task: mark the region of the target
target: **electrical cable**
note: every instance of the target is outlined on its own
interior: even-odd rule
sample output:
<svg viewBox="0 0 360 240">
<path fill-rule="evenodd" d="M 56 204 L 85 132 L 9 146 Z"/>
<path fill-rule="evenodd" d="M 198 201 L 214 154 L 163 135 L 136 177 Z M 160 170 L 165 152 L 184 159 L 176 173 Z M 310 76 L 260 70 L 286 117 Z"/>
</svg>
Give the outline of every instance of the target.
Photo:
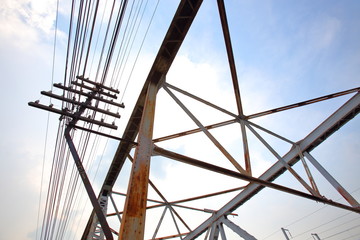
<svg viewBox="0 0 360 240">
<path fill-rule="evenodd" d="M 110 46 L 105 63 L 103 72 L 100 83 L 103 84 L 105 83 L 106 76 L 110 66 L 110 64 L 115 47 L 118 36 L 120 31 L 120 27 L 122 23 L 125 13 L 126 8 L 127 6 L 128 0 L 124 0 L 123 2 L 123 6 L 119 12 L 116 23 L 112 38 L 111 39 Z"/>
<path fill-rule="evenodd" d="M 128 28 L 130 20 L 133 14 L 134 4 L 134 0 L 131 5 L 130 12 L 128 15 L 127 23 L 123 32 L 122 37 L 120 44 L 119 50 L 117 56 L 115 63 L 114 69 L 113 72 L 114 75 L 114 73 L 120 64 L 119 63 L 119 56 L 123 53 L 125 48 L 122 46 L 124 46 L 124 42 L 128 34 Z M 114 86 L 113 81 L 114 80 L 112 75 L 110 83 L 110 86 Z"/>
<path fill-rule="evenodd" d="M 117 79 L 119 79 L 119 85 L 121 80 L 130 55 L 130 53 L 132 48 L 139 29 L 148 1 L 146 2 L 145 6 L 141 15 L 140 21 L 138 23 L 139 14 L 142 7 L 143 1 L 141 1 L 141 3 L 137 8 L 136 13 L 136 17 L 133 18 L 131 25 L 132 25 L 130 33 L 128 35 L 128 39 L 126 42 L 124 50 L 122 55 L 121 60 L 117 67 L 114 68 L 113 74 L 111 80 L 111 86 L 115 85 L 117 84 L 113 83 Z M 138 22 L 135 34 L 134 33 L 135 26 L 136 22 Z M 119 52 L 116 63 L 117 64 L 120 56 L 120 52 Z M 114 77 L 115 72 L 116 73 L 116 77 L 114 79 Z M 130 49 L 129 47 L 129 43 L 131 42 Z M 119 76 L 120 70 L 121 71 L 120 78 Z M 127 56 L 126 56 L 126 52 L 127 52 Z M 126 57 L 126 59 L 125 59 L 125 55 Z M 124 61 L 124 59 L 125 60 L 125 64 Z M 132 37 L 132 42 L 131 40 Z"/>
<path fill-rule="evenodd" d="M 63 117 L 59 123 L 54 152 L 48 189 L 40 238 L 43 239 L 63 239 L 69 234 L 68 227 L 73 225 L 76 215 L 72 209 L 80 204 L 79 198 L 85 194 L 80 194 L 79 181 L 79 177 L 75 164 L 70 161 L 70 153 L 63 135 L 65 128 L 71 119 L 67 117 Z M 93 44 L 93 39 L 95 35 L 97 17 L 99 10 L 99 1 L 94 1 L 87 0 L 83 1 L 72 1 L 69 27 L 64 76 L 64 86 L 68 86 L 75 89 L 79 87 L 70 83 L 81 73 L 91 72 L 91 67 L 94 61 L 98 61 L 99 66 L 101 66 L 101 59 L 95 59 L 97 49 Z M 120 68 L 123 64 L 127 65 L 127 60 L 137 34 L 145 8 L 139 21 L 140 13 L 143 5 L 143 1 L 137 3 L 135 12 L 130 17 L 123 25 L 126 7 L 128 1 L 123 1 L 119 8 L 119 13 L 112 31 L 112 36 L 109 42 L 105 63 L 102 68 L 102 75 L 100 80 L 94 79 L 97 82 L 105 83 L 108 71 L 109 71 L 114 51 L 118 48 L 117 41 L 120 32 L 125 28 L 126 32 L 125 37 L 120 47 L 123 52 Z M 96 134 L 94 140 L 90 132 L 83 132 L 79 135 L 72 131 L 71 135 L 76 144 L 79 155 L 84 161 L 83 163 L 89 174 L 95 183 L 106 150 L 108 145 L 108 138 L 104 145 L 99 143 L 101 138 Z M 63 90 L 63 95 L 71 99 L 74 98 L 80 100 L 86 98 L 70 91 Z M 70 111 L 74 113 L 74 105 L 66 102 L 62 102 L 62 109 L 66 108 Z M 104 43 L 102 52 L 104 53 L 107 40 L 107 35 L 103 40 Z M 100 38 L 101 27 L 97 36 L 96 46 Z M 82 123 L 92 130 L 93 124 Z M 107 104 L 101 103 L 101 107 L 113 108 Z M 96 112 L 92 110 L 91 118 L 96 118 Z M 106 10 L 105 6 L 100 27 L 103 25 L 104 14 Z M 112 20 L 110 16 L 107 33 L 109 31 Z M 93 58 L 89 69 L 88 62 L 89 57 Z M 106 120 L 109 116 L 102 114 L 101 118 Z M 97 131 L 104 132 L 104 128 L 99 127 Z M 96 106 L 99 106 L 100 101 L 96 101 Z M 53 62 L 53 70 L 55 67 L 55 62 Z M 102 152 L 99 148 L 101 144 Z"/>
<path fill-rule="evenodd" d="M 39 200 L 38 204 L 37 221 L 36 235 L 35 239 L 37 240 L 38 238 L 39 225 L 40 215 L 41 204 L 42 196 L 42 192 L 44 177 L 44 172 L 46 155 L 47 145 L 48 136 L 49 124 L 50 112 L 48 112 L 47 119 L 45 136 L 45 140 L 44 147 L 42 165 L 41 176 Z"/>
<path fill-rule="evenodd" d="M 306 233 L 307 233 L 313 230 L 328 224 L 333 222 L 350 214 L 352 213 L 350 212 L 347 213 L 342 215 L 336 218 L 324 223 L 310 229 L 295 236 L 292 238 L 296 238 L 305 234 Z"/>
<path fill-rule="evenodd" d="M 132 76 L 133 71 L 135 67 L 139 56 L 143 46 L 145 40 L 149 30 L 155 14 L 158 7 L 159 1 L 161 0 L 158 0 L 153 13 L 152 15 L 148 26 L 143 39 L 142 41 L 138 52 L 129 76 L 126 83 L 120 102 L 123 102 L 123 99 L 125 94 L 130 80 Z"/>
<path fill-rule="evenodd" d="M 105 34 L 104 41 L 101 51 L 99 59 L 99 62 L 95 77 L 94 81 L 97 82 L 98 76 L 100 72 L 101 65 L 104 52 L 108 35 L 111 23 L 111 18 L 112 20 L 113 13 L 115 6 L 115 1 L 113 1 L 113 4 L 111 10 L 108 24 L 106 30 Z"/>
<path fill-rule="evenodd" d="M 342 239 L 340 240 L 347 240 L 354 237 L 359 237 L 359 233 L 357 233 L 355 234 L 350 236 Z M 353 240 L 359 240 L 359 238 L 355 239 Z"/>
<path fill-rule="evenodd" d="M 338 224 L 334 227 L 332 227 L 320 232 L 317 232 L 318 235 L 319 233 L 319 235 L 324 233 L 335 229 L 336 228 L 340 227 L 349 223 L 349 222 L 353 222 L 355 220 L 360 218 L 360 217 L 355 217 L 357 218 L 354 218 L 340 224 Z M 309 238 L 305 240 L 311 239 L 312 238 Z"/>
<path fill-rule="evenodd" d="M 351 230 L 356 228 L 360 227 L 360 223 L 359 225 L 354 226 L 350 228 L 346 229 L 342 231 L 326 237 L 322 239 L 325 239 L 323 240 L 331 238 L 338 235 Z"/>
<path fill-rule="evenodd" d="M 46 124 L 45 137 L 43 155 L 41 172 L 40 189 L 38 206 L 37 219 L 36 230 L 36 234 L 35 239 L 37 240 L 38 239 L 39 225 L 40 217 L 40 213 L 42 197 L 42 193 L 44 177 L 44 172 L 46 156 L 47 145 L 48 137 L 49 126 L 50 116 L 50 112 L 48 112 Z M 51 90 L 52 92 L 54 79 L 55 65 L 56 48 L 57 36 L 58 17 L 59 1 L 60 0 L 57 0 L 56 7 L 56 11 L 55 24 L 54 33 L 53 54 L 52 63 L 51 84 Z M 51 97 L 49 101 L 51 105 Z"/>
<path fill-rule="evenodd" d="M 105 13 L 107 8 L 107 5 L 109 1 L 107 1 L 105 2 L 104 11 L 102 13 L 101 22 L 99 27 L 99 31 L 98 32 L 96 41 L 94 49 L 94 52 L 96 52 L 98 44 L 100 37 L 100 35 L 102 28 L 104 20 Z M 93 57 L 90 65 L 89 76 L 91 76 L 91 72 L 92 68 L 95 58 L 96 54 L 93 54 Z M 96 78 L 94 80 L 96 83 Z M 113 2 L 115 2 L 114 0 Z"/>
<path fill-rule="evenodd" d="M 97 0 L 96 3 L 95 11 L 92 24 L 89 40 L 88 47 L 86 54 L 84 66 L 83 72 L 83 76 L 85 76 L 86 68 L 89 54 L 91 45 L 92 37 L 94 31 L 95 23 L 97 15 L 99 3 L 99 0 Z"/>
<path fill-rule="evenodd" d="M 320 211 L 329 206 L 330 205 L 324 205 L 324 206 L 304 216 L 285 226 L 287 228 L 292 225 L 299 222 L 304 219 Z M 264 238 L 263 239 L 263 240 L 267 239 L 272 236 L 279 232 L 281 230 L 277 230 L 275 231 L 269 235 L 268 235 Z M 354 193 L 360 190 L 360 188 L 358 188 L 352 191 L 350 192 L 353 193 Z M 339 198 L 335 201 L 337 201 L 341 199 L 343 198 Z"/>
</svg>

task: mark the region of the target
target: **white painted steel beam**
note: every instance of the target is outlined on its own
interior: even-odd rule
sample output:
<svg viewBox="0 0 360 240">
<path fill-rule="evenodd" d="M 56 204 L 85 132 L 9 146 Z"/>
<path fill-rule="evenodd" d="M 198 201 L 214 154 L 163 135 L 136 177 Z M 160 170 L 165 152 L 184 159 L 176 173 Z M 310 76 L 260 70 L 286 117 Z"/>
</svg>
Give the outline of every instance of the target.
<svg viewBox="0 0 360 240">
<path fill-rule="evenodd" d="M 350 120 L 360 111 L 360 94 L 359 92 L 343 105 L 322 123 L 307 136 L 297 144 L 302 152 L 308 151 L 309 152 L 317 146 L 333 133 Z M 194 239 L 202 233 L 214 222 L 226 214 L 235 210 L 263 189 L 264 187 L 255 183 L 250 183 L 245 189 L 226 204 L 213 215 L 186 236 L 185 240 Z M 260 179 L 272 182 L 286 170 L 286 169 L 279 160 L 259 177 Z M 293 165 L 299 160 L 298 155 L 298 149 L 293 146 L 288 153 L 283 156 L 283 158 L 288 164 Z"/>
<path fill-rule="evenodd" d="M 234 223 L 229 220 L 225 217 L 223 217 L 222 222 L 223 223 L 233 231 L 239 235 L 241 237 L 246 240 L 256 240 L 256 238 L 255 237 L 251 235 L 247 232 Z"/>
<path fill-rule="evenodd" d="M 360 205 L 352 196 L 349 192 L 345 190 L 342 186 L 326 169 L 311 155 L 308 152 L 304 152 L 305 157 L 309 160 L 312 164 L 328 181 L 344 198 L 347 201 L 354 207 L 360 207 Z"/>
</svg>

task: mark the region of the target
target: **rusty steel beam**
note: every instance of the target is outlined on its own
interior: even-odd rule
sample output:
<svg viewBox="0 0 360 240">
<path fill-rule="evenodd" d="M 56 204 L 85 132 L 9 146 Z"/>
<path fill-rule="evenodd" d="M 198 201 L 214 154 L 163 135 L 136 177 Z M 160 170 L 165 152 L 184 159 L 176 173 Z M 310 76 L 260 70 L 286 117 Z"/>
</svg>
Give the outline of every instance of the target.
<svg viewBox="0 0 360 240">
<path fill-rule="evenodd" d="M 150 166 L 150 161 L 152 153 L 152 148 L 153 146 L 152 141 L 154 121 L 156 100 L 157 91 L 157 87 L 154 83 L 149 84 L 140 126 L 138 138 L 138 144 L 135 150 L 135 154 L 130 177 L 121 226 L 119 236 L 119 240 L 136 239 L 144 239 L 145 222 L 147 198 L 149 180 Z"/>
<path fill-rule="evenodd" d="M 202 2 L 201 0 L 182 0 L 180 3 L 167 33 L 158 53 L 153 65 L 145 82 L 127 125 L 122 138 L 130 141 L 134 141 L 138 133 L 140 120 L 144 105 L 146 92 L 147 88 L 150 83 L 155 83 L 159 89 L 162 83 L 160 80 L 166 75 L 191 25 Z M 104 182 L 104 186 L 112 187 L 113 186 L 122 167 L 132 147 L 132 145 L 128 143 L 120 143 L 116 152 L 114 158 Z"/>
<path fill-rule="evenodd" d="M 307 152 L 304 152 L 304 155 L 312 164 L 328 181 L 344 198 L 349 203 L 354 207 L 360 207 L 360 205 L 344 187 L 328 172 L 327 171 L 314 157 Z"/>
<path fill-rule="evenodd" d="M 353 93 L 359 92 L 360 91 L 360 87 L 356 88 L 355 88 L 335 93 L 327 95 L 312 99 L 281 107 L 253 114 L 247 116 L 247 119 L 250 119 L 260 117 L 271 114 L 291 109 L 315 103 L 322 101 L 327 100 L 338 97 Z"/>
<path fill-rule="evenodd" d="M 173 99 L 184 111 L 194 122 L 202 131 L 209 139 L 223 154 L 233 165 L 238 171 L 244 174 L 248 174 L 248 173 L 231 155 L 218 141 L 201 123 L 189 110 L 171 91 L 167 86 L 163 86 L 163 88 Z"/>
<path fill-rule="evenodd" d="M 158 138 L 153 140 L 154 143 L 160 142 L 176 138 L 192 134 L 197 133 L 202 131 L 201 128 L 197 128 L 195 129 L 194 129 L 178 133 L 162 137 Z M 213 124 L 205 126 L 203 127 L 206 128 L 208 130 L 224 126 L 229 125 L 235 123 L 239 122 L 238 121 L 237 119 L 231 119 L 233 120 L 229 120 L 218 123 Z"/>
<path fill-rule="evenodd" d="M 229 65 L 231 73 L 233 85 L 238 111 L 240 118 L 244 118 L 243 110 L 240 93 L 236 68 L 233 51 L 227 19 L 225 7 L 223 0 L 218 0 L 217 2 L 223 33 L 224 38 L 225 42 Z M 247 172 L 251 175 L 252 172 L 249 152 L 249 148 L 247 138 L 245 125 L 242 122 L 240 123 L 243 143 L 243 147 L 245 164 L 245 168 Z"/>
<path fill-rule="evenodd" d="M 171 205 L 169 203 L 165 197 L 153 183 L 149 178 L 149 184 L 153 189 L 160 197 L 163 200 L 164 204 L 168 206 L 170 211 L 173 211 L 176 215 L 181 221 L 184 225 L 184 226 L 188 228 L 189 231 L 191 231 L 191 230 L 184 220 L 182 218 L 175 209 L 173 209 Z M 131 162 L 134 162 L 134 160 L 130 154 L 128 156 Z M 159 201 L 159 203 L 163 203 L 161 202 Z M 149 209 L 149 207 L 146 208 Z"/>
<path fill-rule="evenodd" d="M 332 201 L 322 197 L 312 195 L 293 189 L 264 180 L 260 178 L 256 178 L 248 175 L 237 172 L 224 168 L 186 156 L 173 152 L 164 149 L 156 146 L 154 148 L 154 152 L 162 156 L 187 164 L 208 170 L 225 175 L 231 177 L 250 182 L 250 183 L 247 187 L 252 184 L 256 184 L 263 187 L 267 187 L 275 189 L 281 191 L 312 200 L 351 211 L 358 213 L 360 213 L 360 208 L 355 208 L 339 203 Z M 225 215 L 229 214 L 231 210 L 230 210 L 222 214 Z M 214 213 L 218 215 L 218 212 Z"/>
<path fill-rule="evenodd" d="M 357 93 L 315 129 L 301 141 L 298 144 L 301 152 L 309 152 L 315 148 L 324 141 L 331 135 L 353 118 L 360 112 L 360 93 Z M 183 239 L 186 240 L 193 239 L 205 231 L 206 231 L 208 226 L 227 213 L 233 211 L 242 205 L 254 196 L 265 187 L 257 183 L 251 183 L 240 193 L 216 212 L 215 214 L 206 220 Z M 277 162 L 260 176 L 259 179 L 271 182 L 281 175 L 286 169 L 281 162 Z M 299 149 L 293 147 L 283 158 L 289 165 L 293 165 L 299 161 L 298 153 Z M 360 208 L 351 208 L 356 211 L 360 212 Z"/>
<path fill-rule="evenodd" d="M 123 134 L 122 139 L 126 139 L 129 143 L 124 141 L 120 142 L 101 189 L 99 194 L 106 194 L 114 185 L 126 159 L 133 146 L 130 142 L 134 142 L 139 130 L 139 126 L 144 106 L 146 92 L 149 84 L 155 84 L 159 89 L 162 83 L 161 80 L 167 73 L 193 21 L 201 5 L 202 0 L 182 0 L 179 5 L 156 57 L 133 110 Z M 84 231 L 83 238 L 88 235 L 92 219 L 91 216 Z"/>
<path fill-rule="evenodd" d="M 214 104 L 210 103 L 210 102 L 203 99 L 179 88 L 172 85 L 166 82 L 163 84 L 170 89 L 172 89 L 183 94 L 200 102 L 211 107 L 216 109 L 217 110 L 229 115 L 235 118 L 239 117 L 235 114 Z"/>
<path fill-rule="evenodd" d="M 163 237 L 155 238 L 150 239 L 153 240 L 160 240 L 171 239 L 179 237 L 182 238 L 180 237 L 186 235 L 189 233 L 180 233 L 182 234 L 177 234 Z"/>
<path fill-rule="evenodd" d="M 355 88 L 331 94 L 301 102 L 265 111 L 245 116 L 244 115 L 245 119 L 251 119 L 271 114 L 287 110 L 294 108 L 303 106 L 338 97 L 353 93 L 360 91 L 360 86 L 359 88 Z M 170 135 L 158 138 L 153 140 L 155 143 L 172 139 L 192 134 L 196 133 L 201 132 L 201 128 L 193 129 Z M 225 121 L 205 126 L 204 126 L 207 130 L 229 125 L 240 121 L 236 118 L 234 119 Z M 251 122 L 248 123 L 258 128 L 271 134 L 268 130 L 261 127 Z M 276 137 L 280 138 L 285 141 L 291 144 L 295 144 L 294 143 L 282 137 L 277 135 Z M 171 88 L 176 89 L 174 86 L 168 85 Z"/>
<path fill-rule="evenodd" d="M 169 208 L 170 212 L 174 212 L 175 214 L 188 230 L 191 231 L 191 229 L 190 228 L 179 214 L 172 206 L 163 195 L 151 181 L 149 181 L 149 183 L 154 190 L 166 204 Z"/>
<path fill-rule="evenodd" d="M 307 184 L 307 182 L 293 169 L 291 167 L 266 141 L 247 123 L 246 124 L 247 126 L 250 130 L 265 147 L 277 158 L 279 162 L 281 162 L 284 166 L 300 183 L 312 194 L 320 197 L 320 194 L 319 194 Z"/>
<path fill-rule="evenodd" d="M 208 194 L 195 197 L 179 200 L 173 201 L 169 203 L 171 204 L 176 204 L 186 202 L 197 200 L 210 197 L 217 196 L 219 195 L 228 193 L 241 190 L 245 188 L 245 186 L 240 187 L 226 190 L 213 193 Z"/>
</svg>

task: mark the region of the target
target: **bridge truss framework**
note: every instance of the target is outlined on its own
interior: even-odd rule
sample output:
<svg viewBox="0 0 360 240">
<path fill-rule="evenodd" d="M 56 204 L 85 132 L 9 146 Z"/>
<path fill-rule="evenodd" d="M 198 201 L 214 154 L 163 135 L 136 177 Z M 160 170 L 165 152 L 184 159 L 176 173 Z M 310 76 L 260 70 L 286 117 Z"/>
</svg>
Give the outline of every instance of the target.
<svg viewBox="0 0 360 240">
<path fill-rule="evenodd" d="M 120 232 L 113 230 L 114 234 L 119 235 L 119 239 L 144 239 L 144 233 L 146 210 L 152 208 L 146 205 L 149 201 L 165 207 L 154 234 L 153 239 L 157 239 L 156 235 L 162 223 L 165 214 L 168 209 L 178 230 L 177 234 L 166 238 L 179 237 L 183 239 L 194 239 L 207 231 L 206 236 L 210 239 L 226 239 L 224 224 L 244 239 L 256 239 L 251 235 L 228 219 L 228 215 L 266 187 L 272 188 L 292 194 L 352 211 L 360 213 L 359 204 L 321 165 L 310 152 L 346 123 L 357 115 L 360 109 L 360 97 L 359 88 L 329 95 L 247 116 L 243 113 L 235 63 L 232 49 L 224 4 L 222 0 L 218 0 L 218 6 L 233 84 L 234 93 L 236 100 L 238 112 L 234 113 L 228 111 L 193 94 L 178 88 L 166 82 L 166 75 L 197 13 L 202 1 L 192 0 L 183 0 L 180 4 L 163 42 L 139 97 L 122 138 L 128 140 L 120 143 L 100 193 L 100 197 L 110 199 L 117 213 L 108 214 L 108 217 L 116 215 L 121 222 Z M 221 174 L 247 181 L 248 185 L 236 189 L 241 191 L 220 209 L 211 212 L 211 216 L 195 229 L 190 229 L 174 208 L 183 201 L 169 202 L 149 179 L 150 160 L 152 156 L 161 156 Z M 303 139 L 297 142 L 291 141 L 253 123 L 251 119 L 344 95 L 350 93 L 356 93 L 353 97 L 330 116 Z M 159 142 L 192 134 L 202 131 L 233 165 L 237 171 L 224 168 L 158 147 L 156 142 Z M 171 97 L 194 122 L 199 128 L 153 140 L 153 127 L 157 93 L 162 87 Z M 251 165 L 247 140 L 247 131 L 252 132 L 274 155 L 279 160 L 258 178 L 252 176 Z M 232 157 L 216 138 L 211 134 L 210 129 L 219 128 L 231 124 L 240 124 L 244 153 L 244 166 Z M 206 126 L 201 123 L 196 117 L 173 92 L 181 93 L 228 115 L 230 120 Z M 347 201 L 347 205 L 332 201 L 321 195 L 307 165 L 307 160 L 315 167 Z M 112 189 L 126 159 L 130 159 L 133 163 L 127 194 L 113 192 Z M 292 145 L 288 152 L 281 157 L 258 133 L 260 129 Z M 278 177 L 288 170 L 303 186 L 307 192 L 302 192 L 272 183 Z M 97 223 L 97 218 L 93 213 L 82 238 L 96 239 L 94 228 Z M 307 173 L 309 184 L 291 167 L 301 160 Z M 127 197 L 124 210 L 119 212 L 112 195 L 119 194 Z M 147 198 L 147 194 L 149 185 L 158 193 L 162 201 L 151 200 Z M 180 232 L 176 218 L 190 230 L 185 233 Z M 209 197 L 210 195 L 193 197 L 193 200 Z M 212 194 L 216 195 L 233 191 L 234 189 Z M 134 158 L 129 154 L 135 148 Z"/>
<path fill-rule="evenodd" d="M 117 236 L 121 239 L 144 239 L 147 211 L 154 208 L 164 207 L 163 211 L 155 228 L 152 239 L 163 239 L 178 238 L 186 240 L 195 239 L 206 231 L 205 239 L 227 239 L 224 226 L 230 229 L 243 239 L 256 239 L 252 235 L 231 221 L 228 216 L 234 215 L 234 211 L 266 187 L 270 188 L 358 213 L 360 213 L 360 206 L 357 200 L 311 155 L 311 151 L 358 114 L 360 110 L 360 88 L 356 88 L 245 116 L 243 109 L 229 29 L 223 0 L 217 0 L 218 7 L 236 104 L 237 112 L 231 112 L 219 106 L 171 84 L 166 81 L 167 74 L 186 35 L 201 5 L 202 0 L 182 0 L 176 12 L 130 117 L 122 138 L 115 138 L 120 142 L 97 199 L 99 204 L 95 203 L 97 211 L 91 214 L 84 232 L 82 239 L 111 239 Z M 149 178 L 151 158 L 160 156 L 235 179 L 245 181 L 246 185 L 213 193 L 170 202 Z M 305 137 L 296 141 L 292 141 L 253 122 L 253 119 L 342 96 L 353 93 L 351 98 Z M 157 96 L 160 90 L 164 91 L 182 110 L 193 122 L 197 128 L 154 139 L 153 134 Z M 190 135 L 196 133 L 203 133 L 214 146 L 219 150 L 232 166 L 230 169 L 169 150 L 159 146 L 161 142 Z M 251 158 L 248 141 L 249 132 L 257 138 L 278 161 L 256 178 L 253 174 Z M 238 124 L 242 141 L 243 159 L 235 159 L 210 130 Z M 204 125 L 181 99 L 179 95 L 185 96 L 207 106 L 228 116 L 228 120 L 208 125 Z M 182 203 L 224 194 L 232 192 L 239 192 L 219 209 L 199 209 L 182 205 Z M 347 205 L 322 196 L 309 167 L 308 162 L 345 198 Z M 211 215 L 195 228 L 191 228 L 176 209 L 177 207 L 206 212 Z M 113 190 L 115 184 L 124 165 L 127 160 L 132 161 L 132 168 L 127 193 L 120 193 Z M 274 181 L 286 171 L 295 177 L 302 186 L 305 191 L 301 191 L 274 183 Z M 177 231 L 174 235 L 160 238 L 157 235 L 167 212 L 169 212 Z M 268 134 L 290 145 L 288 152 L 281 156 L 259 132 Z M 101 211 L 109 218 L 116 216 L 119 221 L 120 229 L 114 229 L 103 224 L 98 220 L 103 218 Z M 307 179 L 303 178 L 293 167 L 298 162 L 302 163 Z M 148 191 L 149 185 L 157 194 L 161 200 L 148 199 Z M 114 195 L 122 196 L 126 198 L 123 210 L 116 202 Z M 109 203 L 116 213 L 107 213 Z M 181 232 L 180 224 L 186 228 L 187 232 Z M 54 111 L 51 107 L 44 110 Z M 72 152 L 77 152 L 73 147 Z M 88 189 L 90 183 L 86 183 Z"/>
</svg>

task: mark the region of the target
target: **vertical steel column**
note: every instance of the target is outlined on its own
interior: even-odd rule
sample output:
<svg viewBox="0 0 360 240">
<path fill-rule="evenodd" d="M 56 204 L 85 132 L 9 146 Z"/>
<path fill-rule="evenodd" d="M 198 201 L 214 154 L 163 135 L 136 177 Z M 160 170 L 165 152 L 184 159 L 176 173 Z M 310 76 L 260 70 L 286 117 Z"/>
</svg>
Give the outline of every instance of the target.
<svg viewBox="0 0 360 240">
<path fill-rule="evenodd" d="M 217 0 L 218 8 L 224 37 L 229 65 L 232 78 L 233 85 L 237 106 L 240 117 L 244 119 L 243 109 L 241 101 L 240 93 L 237 74 L 236 69 L 235 61 L 233 51 L 227 19 L 224 2 L 223 0 Z M 240 122 L 241 129 L 243 142 L 243 147 L 245 164 L 245 168 L 249 175 L 252 175 L 251 165 L 246 130 L 244 123 Z"/>
<path fill-rule="evenodd" d="M 138 144 L 136 148 L 131 174 L 128 187 L 122 222 L 120 229 L 119 240 L 140 240 L 144 239 L 145 219 L 148 188 L 149 179 L 150 161 L 153 147 L 152 140 L 155 108 L 157 89 L 156 84 L 150 83 L 148 87 L 139 130 L 138 139 Z"/>
</svg>

